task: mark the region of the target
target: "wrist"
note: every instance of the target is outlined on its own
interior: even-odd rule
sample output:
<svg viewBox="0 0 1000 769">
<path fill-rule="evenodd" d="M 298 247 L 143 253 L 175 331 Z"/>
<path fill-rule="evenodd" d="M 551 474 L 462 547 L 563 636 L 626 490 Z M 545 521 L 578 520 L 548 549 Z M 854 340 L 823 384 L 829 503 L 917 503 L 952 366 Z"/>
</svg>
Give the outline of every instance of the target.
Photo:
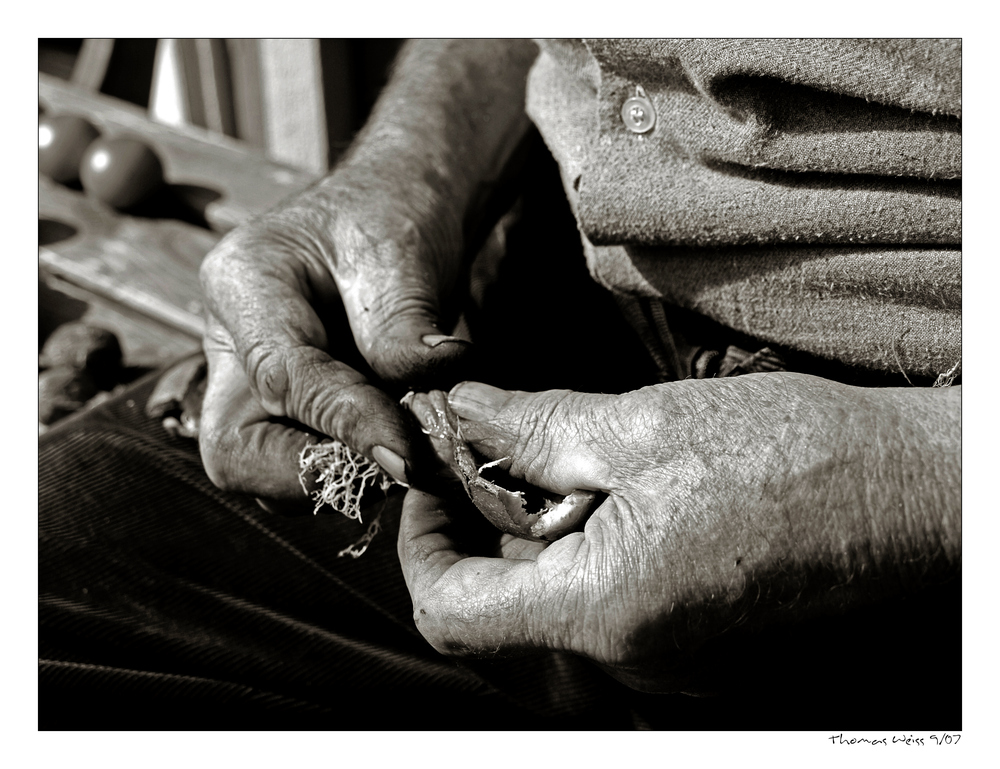
<svg viewBox="0 0 1000 769">
<path fill-rule="evenodd" d="M 877 415 L 879 441 L 874 445 L 871 457 L 873 471 L 869 473 L 867 497 L 870 501 L 866 524 L 885 554 L 886 561 L 904 587 L 917 587 L 956 575 L 960 567 L 961 553 L 961 434 L 960 425 L 961 387 L 945 388 L 902 388 L 865 391 L 867 402 Z"/>
<path fill-rule="evenodd" d="M 463 215 L 468 204 L 468 195 L 463 180 L 434 161 L 429 154 L 416 152 L 404 136 L 398 135 L 395 143 L 387 141 L 369 154 L 367 148 L 360 148 L 317 185 L 316 192 L 323 206 L 340 213 L 341 217 L 367 228 L 373 220 L 405 221 L 434 252 L 460 253 L 461 249 Z"/>
<path fill-rule="evenodd" d="M 807 416 L 796 443 L 788 447 L 786 465 L 794 468 L 777 507 L 776 525 L 781 519 L 790 522 L 785 559 L 806 566 L 799 583 L 802 600 L 820 611 L 886 599 L 956 576 L 960 559 L 960 435 L 958 429 L 959 391 L 946 392 L 929 388 L 861 388 L 811 381 L 799 406 Z"/>
<path fill-rule="evenodd" d="M 410 40 L 398 56 L 390 82 L 379 97 L 370 118 L 337 168 L 349 176 L 358 174 L 384 180 L 398 200 L 409 199 L 422 219 L 450 219 L 461 224 L 483 197 L 482 190 L 497 181 L 530 125 L 524 108 L 527 74 L 538 52 L 535 44 L 524 40 L 459 40 Z"/>
<path fill-rule="evenodd" d="M 688 590 L 688 599 L 670 598 L 679 606 L 697 604 L 700 630 L 711 627 L 711 606 L 717 606 L 719 623 L 726 623 L 730 605 L 744 607 L 750 625 L 842 610 L 852 605 L 885 599 L 957 576 L 960 566 L 960 391 L 925 388 L 891 389 L 856 388 L 802 375 L 784 374 L 718 383 L 716 400 L 699 402 L 684 431 L 693 436 L 686 465 L 702 469 L 691 476 L 692 492 L 682 496 L 695 501 L 676 517 L 676 540 L 686 545 L 664 565 L 674 586 Z M 742 428 L 719 431 L 719 423 L 710 421 L 708 433 L 698 431 L 703 413 L 729 413 Z M 673 471 L 674 495 L 687 476 Z M 708 586 L 708 601 L 695 597 Z M 712 477 L 712 484 L 698 483 L 698 477 Z M 723 434 L 722 443 L 712 441 L 712 434 Z M 671 409 L 678 416 L 683 405 Z"/>
<path fill-rule="evenodd" d="M 463 211 L 472 197 L 478 170 L 475 163 L 466 156 L 463 137 L 423 115 L 418 119 L 405 115 L 383 114 L 393 111 L 383 104 L 382 117 L 371 119 L 333 173 L 353 182 L 370 179 L 376 183 L 383 183 L 389 192 L 399 198 L 415 196 L 417 201 L 459 212 Z"/>
</svg>

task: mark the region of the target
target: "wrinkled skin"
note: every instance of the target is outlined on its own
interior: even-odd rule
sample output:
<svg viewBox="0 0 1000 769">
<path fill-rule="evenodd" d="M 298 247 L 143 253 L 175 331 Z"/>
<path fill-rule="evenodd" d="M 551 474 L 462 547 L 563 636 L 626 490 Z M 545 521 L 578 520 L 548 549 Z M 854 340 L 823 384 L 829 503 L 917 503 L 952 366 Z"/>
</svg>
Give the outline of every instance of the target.
<svg viewBox="0 0 1000 769">
<path fill-rule="evenodd" d="M 581 531 L 548 545 L 504 538 L 499 558 L 475 545 L 463 506 L 411 489 L 405 501 L 398 548 L 419 629 L 436 649 L 450 655 L 483 655 L 543 648 L 566 650 L 588 657 L 631 686 L 650 691 L 699 690 L 693 655 L 702 643 L 740 626 L 754 627 L 831 612 L 852 604 L 889 596 L 934 580 L 954 568 L 961 546 L 957 499 L 941 498 L 941 488 L 959 488 L 951 472 L 957 459 L 957 422 L 942 431 L 922 400 L 930 393 L 911 390 L 863 390 L 804 375 L 780 373 L 659 385 L 618 396 L 568 392 L 510 393 L 473 382 L 460 385 L 449 395 L 467 440 L 487 457 L 514 456 L 511 474 L 560 493 L 581 487 L 609 493 Z M 958 389 L 933 391 L 933 410 L 944 417 L 961 396 Z M 906 453 L 905 447 L 922 444 L 933 462 Z M 904 487 L 893 482 L 902 473 L 908 479 Z"/>
<path fill-rule="evenodd" d="M 385 386 L 404 381 L 411 383 L 443 376 L 460 361 L 469 346 L 463 340 L 449 340 L 432 347 L 422 340 L 444 335 L 438 326 L 439 298 L 450 291 L 460 262 L 453 256 L 462 248 L 458 223 L 439 216 L 434 231 L 421 230 L 414 222 L 429 217 L 409 209 L 380 184 L 346 169 L 285 206 L 228 235 L 204 261 L 201 277 L 210 309 L 205 345 L 210 370 L 200 442 L 206 470 L 217 486 L 277 500 L 302 498 L 296 459 L 303 446 L 318 434 L 333 437 L 379 463 L 398 480 L 406 482 L 406 467 L 413 467 L 417 430 Z M 347 317 L 330 322 L 319 315 L 324 309 L 342 307 Z M 385 463 L 375 447 L 382 447 L 401 459 L 398 463 Z M 383 381 L 377 384 L 356 367 L 366 366 Z M 340 359 L 351 355 L 354 367 Z"/>
<path fill-rule="evenodd" d="M 448 404 L 446 393 L 439 391 L 427 393 L 411 393 L 404 400 L 427 434 L 437 456 L 443 464 L 442 472 L 460 481 L 467 495 L 480 512 L 500 531 L 534 541 L 553 541 L 581 527 L 587 516 L 596 506 L 599 498 L 595 492 L 576 489 L 569 495 L 554 494 L 546 490 L 512 482 L 511 477 L 497 467 L 490 468 L 488 478 L 461 433 L 459 420 Z"/>
<path fill-rule="evenodd" d="M 460 379 L 470 344 L 450 336 L 465 296 L 457 282 L 465 256 L 465 226 L 479 215 L 477 205 L 502 175 L 528 124 L 523 112 L 525 76 L 537 52 L 531 41 L 485 40 L 428 40 L 407 42 L 367 125 L 328 177 L 284 204 L 228 234 L 205 259 L 200 274 L 209 312 L 205 348 L 210 372 L 199 438 L 204 466 L 215 485 L 274 501 L 306 502 L 297 478 L 297 456 L 306 444 L 328 435 L 373 460 L 400 482 L 420 480 L 422 434 L 397 401 L 407 388 L 449 387 Z M 453 103 L 476 102 L 476 109 L 454 108 Z"/>
<path fill-rule="evenodd" d="M 498 534 L 462 496 L 445 499 L 411 488 L 406 497 L 398 545 L 418 627 L 435 649 L 454 655 L 505 653 L 528 649 L 563 649 L 591 658 L 634 687 L 664 691 L 697 688 L 698 669 L 689 656 L 708 639 L 731 634 L 735 628 L 780 624 L 894 594 L 960 572 L 960 389 L 856 389 L 808 376 L 777 373 L 655 386 L 618 396 L 557 392 L 513 394 L 460 386 L 449 398 L 463 422 L 463 436 L 486 458 L 514 457 L 509 473 L 557 493 L 589 488 L 609 495 L 582 530 L 549 545 Z M 313 189 L 228 235 L 204 262 L 201 275 L 210 314 L 205 346 L 210 370 L 199 439 L 205 468 L 217 486 L 275 500 L 307 502 L 298 483 L 296 456 L 317 434 L 335 437 L 402 480 L 418 480 L 419 448 L 428 442 L 397 402 L 401 386 L 440 388 L 459 380 L 468 345 L 449 339 L 444 302 L 453 300 L 463 252 L 463 222 L 507 164 L 513 144 L 524 134 L 524 82 L 536 52 L 522 40 L 412 42 L 350 156 Z"/>
</svg>

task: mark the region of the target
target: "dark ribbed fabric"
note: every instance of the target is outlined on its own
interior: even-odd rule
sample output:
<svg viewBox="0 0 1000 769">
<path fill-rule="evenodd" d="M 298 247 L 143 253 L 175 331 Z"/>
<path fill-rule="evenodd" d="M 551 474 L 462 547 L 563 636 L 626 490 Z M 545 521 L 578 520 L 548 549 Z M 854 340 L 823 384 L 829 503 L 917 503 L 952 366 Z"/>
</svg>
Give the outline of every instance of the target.
<svg viewBox="0 0 1000 769">
<path fill-rule="evenodd" d="M 557 658 L 488 665 L 481 675 L 436 654 L 417 633 L 395 551 L 400 494 L 371 504 L 366 520 L 384 503 L 384 530 L 361 559 L 337 558 L 338 551 L 358 538 L 363 528 L 341 516 L 285 518 L 264 512 L 252 499 L 215 490 L 203 471 L 194 442 L 175 439 L 141 413 L 151 380 L 88 416 L 45 437 L 40 450 L 39 603 L 41 728 L 489 728 L 632 726 L 628 709 L 598 695 L 601 683 L 580 659 Z"/>
<path fill-rule="evenodd" d="M 264 512 L 252 498 L 221 492 L 207 479 L 194 441 L 172 437 L 143 412 L 154 378 L 42 437 L 39 454 L 40 714 L 42 728 L 346 728 L 437 729 L 632 728 L 634 721 L 622 688 L 579 658 L 549 655 L 526 660 L 460 665 L 437 654 L 418 634 L 396 554 L 400 493 L 388 498 L 382 519 L 385 527 L 361 559 L 338 558 L 337 553 L 357 540 L 366 528 L 337 514 L 287 518 Z M 564 386 L 596 390 L 629 389 L 651 379 L 644 350 L 617 314 L 613 298 L 589 280 L 553 167 L 538 139 L 528 173 L 537 178 L 522 208 L 530 210 L 504 238 L 516 259 L 476 268 L 497 276 L 491 288 L 480 288 L 466 319 L 476 328 L 481 354 L 468 373 L 508 386 L 529 389 Z M 545 263 L 567 290 L 554 299 L 538 268 Z M 614 366 L 580 365 L 596 348 L 608 351 Z M 554 313 L 541 334 L 533 307 Z M 367 523 L 383 503 L 375 496 L 363 517 Z"/>
<path fill-rule="evenodd" d="M 383 531 L 359 560 L 336 557 L 365 527 L 335 514 L 286 518 L 265 512 L 250 498 L 217 490 L 206 477 L 194 441 L 171 436 L 143 411 L 155 374 L 97 408 L 46 433 L 39 446 L 39 724 L 42 729 L 627 729 L 961 729 L 960 585 L 835 618 L 750 637 L 728 635 L 709 672 L 719 696 L 704 698 L 633 693 L 581 659 L 551 654 L 459 664 L 434 652 L 416 630 L 396 554 L 399 496 L 371 500 L 364 519 L 384 503 Z M 472 373 L 511 388 L 571 387 L 599 391 L 627 390 L 656 380 L 655 370 L 607 294 L 588 280 L 571 214 L 561 199 L 555 168 L 539 154 L 530 163 L 534 180 L 524 201 L 526 214 L 506 235 L 509 256 L 470 317 L 483 357 Z"/>
</svg>

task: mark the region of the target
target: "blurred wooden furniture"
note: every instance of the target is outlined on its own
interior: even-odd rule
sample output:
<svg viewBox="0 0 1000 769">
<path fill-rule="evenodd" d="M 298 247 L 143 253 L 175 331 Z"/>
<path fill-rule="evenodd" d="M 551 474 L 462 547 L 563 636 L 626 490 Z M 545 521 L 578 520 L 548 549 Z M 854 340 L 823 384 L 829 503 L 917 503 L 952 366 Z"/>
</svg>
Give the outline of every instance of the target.
<svg viewBox="0 0 1000 769">
<path fill-rule="evenodd" d="M 82 89 L 104 93 L 144 107 L 148 105 L 158 41 L 154 38 L 124 38 L 120 39 L 82 39 L 68 80 Z"/>
<path fill-rule="evenodd" d="M 224 42 L 230 68 L 232 103 L 239 136 L 265 149 L 270 158 L 319 174 L 328 169 L 336 151 L 330 141 L 348 139 L 350 128 L 342 118 L 349 113 L 346 56 L 340 67 L 331 67 L 324 79 L 320 40 L 316 39 L 229 39 Z M 328 111 L 327 105 L 338 102 L 341 108 Z"/>
<path fill-rule="evenodd" d="M 100 90 L 109 67 L 115 43 L 115 39 L 84 39 L 70 78 L 71 82 L 80 88 L 96 92 Z"/>
<path fill-rule="evenodd" d="M 160 39 L 149 110 L 156 119 L 196 125 L 235 137 L 263 150 L 270 158 L 315 173 L 325 172 L 359 129 L 387 76 L 389 65 L 400 45 L 396 40 L 295 39 L 262 39 Z"/>
<path fill-rule="evenodd" d="M 317 174 L 327 170 L 360 127 L 387 75 L 389 65 L 399 47 L 399 40 L 291 39 L 167 39 L 148 41 L 105 39 L 83 39 L 71 80 L 82 87 L 123 96 L 122 59 L 124 52 L 141 59 L 150 57 L 148 43 L 154 43 L 155 57 L 150 69 L 138 73 L 146 82 L 130 82 L 136 104 L 149 107 L 153 119 L 173 125 L 194 125 L 240 139 L 265 152 L 270 158 Z"/>
<path fill-rule="evenodd" d="M 239 141 L 201 129 L 169 127 L 153 122 L 142 108 L 45 75 L 39 75 L 39 100 L 48 113 L 83 115 L 108 137 L 126 133 L 139 137 L 153 147 L 163 161 L 166 178 L 175 195 L 184 198 L 195 207 L 202 225 L 170 216 L 135 216 L 115 211 L 81 192 L 39 175 L 39 259 L 41 279 L 53 289 L 100 308 L 99 314 L 121 337 L 127 360 L 130 347 L 150 347 L 149 336 L 170 340 L 161 356 L 140 362 L 144 365 L 158 365 L 184 347 L 197 348 L 203 328 L 203 308 L 198 276 L 199 263 L 224 232 L 309 184 L 315 175 L 271 161 Z"/>
<path fill-rule="evenodd" d="M 157 366 L 198 345 L 203 327 L 201 295 L 197 272 L 202 258 L 224 232 L 300 188 L 326 170 L 361 125 L 385 80 L 399 40 L 235 39 L 40 39 L 40 58 L 57 77 L 39 73 L 39 101 L 51 113 L 83 114 L 105 134 L 132 133 L 149 142 L 163 159 L 167 180 L 175 192 L 199 208 L 198 224 L 171 216 L 132 216 L 109 209 L 76 190 L 39 177 L 40 343 L 58 322 L 82 318 L 118 333 L 129 361 L 136 366 Z M 172 99 L 173 117 L 164 121 L 165 104 Z"/>
<path fill-rule="evenodd" d="M 215 39 L 209 38 L 103 39 L 40 39 L 40 67 L 84 89 L 118 97 L 148 109 L 153 120 L 176 126 L 193 125 L 242 140 L 280 162 L 317 173 L 325 171 L 350 140 L 371 104 L 372 90 L 379 90 L 398 42 L 331 39 Z"/>
</svg>

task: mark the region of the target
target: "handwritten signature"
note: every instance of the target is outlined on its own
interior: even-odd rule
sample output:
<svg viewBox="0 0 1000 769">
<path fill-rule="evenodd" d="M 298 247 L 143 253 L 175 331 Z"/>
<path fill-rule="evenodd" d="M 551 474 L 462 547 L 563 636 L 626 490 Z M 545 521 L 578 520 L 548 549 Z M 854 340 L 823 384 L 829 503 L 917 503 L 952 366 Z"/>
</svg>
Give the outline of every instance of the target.
<svg viewBox="0 0 1000 769">
<path fill-rule="evenodd" d="M 958 733 L 932 734 L 927 738 L 910 735 L 875 738 L 863 737 L 846 737 L 842 734 L 832 735 L 828 738 L 833 745 L 857 745 L 861 744 L 872 745 L 887 745 L 894 744 L 923 746 L 928 744 L 947 745 L 958 744 L 962 735 Z"/>
</svg>

